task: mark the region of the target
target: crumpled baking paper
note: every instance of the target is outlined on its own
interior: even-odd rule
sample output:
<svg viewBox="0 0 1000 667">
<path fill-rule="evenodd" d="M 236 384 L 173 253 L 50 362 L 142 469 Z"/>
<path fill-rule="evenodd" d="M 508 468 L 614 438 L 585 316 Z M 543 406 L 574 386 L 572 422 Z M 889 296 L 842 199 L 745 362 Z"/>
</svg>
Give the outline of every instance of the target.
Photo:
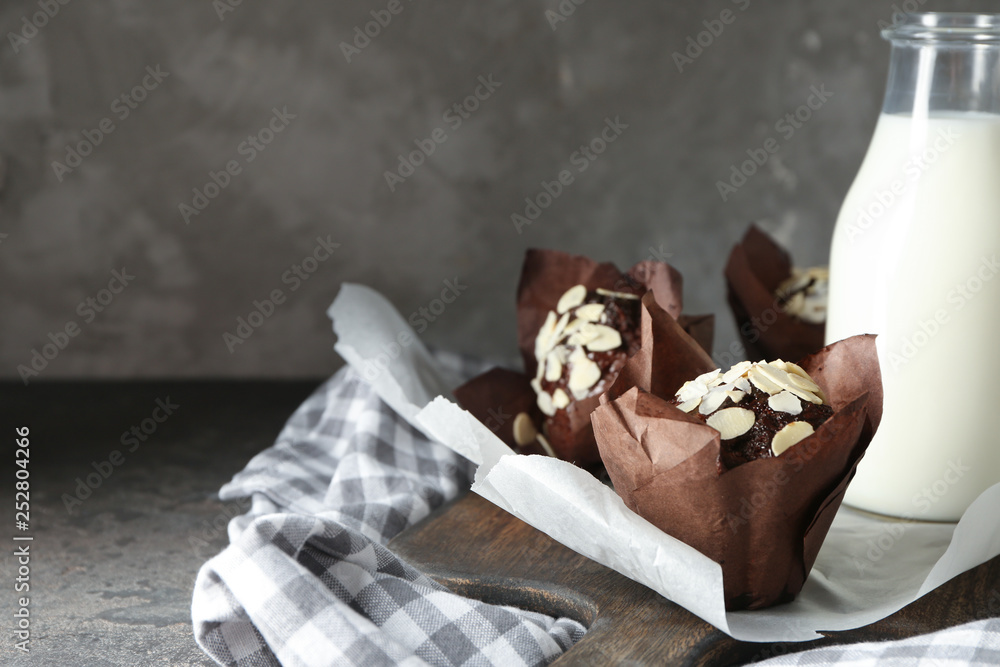
<svg viewBox="0 0 1000 667">
<path fill-rule="evenodd" d="M 614 491 L 580 468 L 550 457 L 516 455 L 488 428 L 447 398 L 450 378 L 440 370 L 400 314 L 380 294 L 364 286 L 345 284 L 328 312 L 338 338 L 335 350 L 373 385 L 381 397 L 415 427 L 479 465 L 472 490 L 570 548 L 649 587 L 738 640 L 758 642 L 805 641 L 821 638 L 820 631 L 840 631 L 868 625 L 889 615 L 965 571 L 1000 555 L 1000 484 L 988 489 L 972 504 L 958 524 L 907 522 L 877 517 L 843 507 L 837 515 L 798 599 L 788 604 L 757 611 L 726 612 L 721 567 L 691 547 L 667 535 L 628 509 Z"/>
</svg>

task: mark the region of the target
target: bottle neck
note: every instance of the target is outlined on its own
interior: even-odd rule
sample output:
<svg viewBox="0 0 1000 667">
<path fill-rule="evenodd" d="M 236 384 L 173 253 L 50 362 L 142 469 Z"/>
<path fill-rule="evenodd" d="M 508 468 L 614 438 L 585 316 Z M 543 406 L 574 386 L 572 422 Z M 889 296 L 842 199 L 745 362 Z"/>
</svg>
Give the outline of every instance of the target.
<svg viewBox="0 0 1000 667">
<path fill-rule="evenodd" d="M 1000 114 L 1000 43 L 979 44 L 900 39 L 893 40 L 888 81 L 883 110 L 884 114 L 902 114 L 924 117 L 939 114 L 966 113 Z"/>
</svg>

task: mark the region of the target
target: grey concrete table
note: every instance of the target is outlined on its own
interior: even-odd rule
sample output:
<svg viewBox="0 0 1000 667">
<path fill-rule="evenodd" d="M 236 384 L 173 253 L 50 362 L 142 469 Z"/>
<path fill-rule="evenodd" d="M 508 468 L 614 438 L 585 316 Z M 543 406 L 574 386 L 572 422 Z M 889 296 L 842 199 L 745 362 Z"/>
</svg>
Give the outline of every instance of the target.
<svg viewBox="0 0 1000 667">
<path fill-rule="evenodd" d="M 189 602 L 199 565 L 227 545 L 226 525 L 230 517 L 246 510 L 247 502 L 219 502 L 216 491 L 256 453 L 271 444 L 286 419 L 319 382 L 224 382 L 60 383 L 0 384 L 0 416 L 4 458 L 0 486 L 3 551 L 0 608 L 3 626 L 0 665 L 214 665 L 196 645 L 192 633 Z M 30 515 L 27 530 L 17 530 L 14 502 L 17 469 L 15 427 L 29 426 Z M 30 654 L 15 649 L 15 616 L 23 596 L 29 597 Z M 29 545 L 29 592 L 14 592 L 21 566 L 14 551 Z M 15 535 L 34 539 L 13 541 Z"/>
</svg>

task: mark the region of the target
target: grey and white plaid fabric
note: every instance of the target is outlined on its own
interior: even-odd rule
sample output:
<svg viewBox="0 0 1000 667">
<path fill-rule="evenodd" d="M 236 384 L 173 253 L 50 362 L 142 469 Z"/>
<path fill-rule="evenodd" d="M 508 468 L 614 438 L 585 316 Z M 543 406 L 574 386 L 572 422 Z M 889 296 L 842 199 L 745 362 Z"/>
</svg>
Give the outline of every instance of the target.
<svg viewBox="0 0 1000 667">
<path fill-rule="evenodd" d="M 231 545 L 201 568 L 195 587 L 191 612 L 197 641 L 212 658 L 223 665 L 541 665 L 553 660 L 583 636 L 585 628 L 577 622 L 457 597 L 396 557 L 384 545 L 394 536 L 470 485 L 473 465 L 444 446 L 430 441 L 390 410 L 352 370 L 346 367 L 320 388 L 294 413 L 273 446 L 255 457 L 220 493 L 222 500 L 253 497 L 251 511 L 229 523 Z"/>
<path fill-rule="evenodd" d="M 826 647 L 755 663 L 763 667 L 808 665 L 813 666 L 862 667 L 958 667 L 963 666 L 986 667 L 1000 664 L 1000 618 L 971 623 L 935 633 L 897 641 Z"/>
<path fill-rule="evenodd" d="M 444 446 L 430 441 L 390 410 L 354 372 L 347 367 L 322 386 L 293 415 L 272 447 L 257 456 L 219 494 L 223 500 L 252 497 L 252 510 L 229 523 L 230 546 L 202 567 L 196 583 L 192 607 L 195 635 L 202 648 L 220 664 L 245 666 L 300 665 L 543 665 L 571 647 L 586 632 L 579 623 L 506 607 L 492 606 L 454 595 L 398 559 L 384 546 L 390 538 L 469 486 L 473 471 L 471 464 Z M 872 665 L 1000 665 L 1000 618 L 896 642 L 831 647 L 779 657 L 757 664 L 856 667 Z M 452 359 L 453 372 L 461 364 Z"/>
</svg>

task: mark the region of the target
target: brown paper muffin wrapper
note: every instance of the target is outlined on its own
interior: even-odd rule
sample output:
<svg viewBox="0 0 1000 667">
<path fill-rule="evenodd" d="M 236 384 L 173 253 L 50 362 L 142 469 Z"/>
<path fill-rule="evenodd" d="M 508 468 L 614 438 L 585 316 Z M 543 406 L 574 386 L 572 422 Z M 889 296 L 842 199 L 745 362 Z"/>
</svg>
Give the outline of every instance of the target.
<svg viewBox="0 0 1000 667">
<path fill-rule="evenodd" d="M 513 439 L 512 422 L 518 412 L 528 412 L 540 432 L 544 417 L 535 405 L 536 397 L 529 380 L 536 375 L 537 363 L 534 354 L 536 336 L 550 311 L 555 310 L 560 298 L 571 287 L 582 283 L 590 291 L 598 288 L 639 295 L 647 294 L 671 318 L 681 317 L 681 323 L 696 341 L 694 345 L 710 350 L 714 333 L 714 315 L 681 316 L 683 280 L 679 272 L 668 264 L 654 261 L 640 262 L 624 273 L 610 263 L 599 263 L 589 258 L 552 250 L 530 249 L 526 254 L 517 294 L 518 343 L 525 366 L 525 374 L 495 369 L 472 380 L 454 391 L 459 404 L 491 428 L 498 422 L 497 411 L 503 412 L 506 423 L 494 430 L 507 445 L 522 453 L 539 453 L 540 447 L 519 448 Z M 599 404 L 599 396 L 595 395 L 573 403 L 558 412 L 547 439 L 559 458 L 590 468 L 600 465 L 600 456 L 594 438 L 590 415 Z"/>
<path fill-rule="evenodd" d="M 749 359 L 798 359 L 815 352 L 823 347 L 825 325 L 810 323 L 785 313 L 776 300 L 775 293 L 782 282 L 791 276 L 792 264 L 789 254 L 752 223 L 740 243 L 735 246 L 730 255 L 725 268 L 725 277 L 727 285 L 727 298 Z"/>
<path fill-rule="evenodd" d="M 720 433 L 668 403 L 683 383 L 715 368 L 671 317 L 649 298 L 643 299 L 642 350 L 631 358 L 592 416 L 596 437 L 606 469 L 618 493 L 629 508 L 670 535 L 687 543 L 722 566 L 727 610 L 758 609 L 791 600 L 801 590 L 855 471 L 881 419 L 882 389 L 873 336 L 858 336 L 834 344 L 799 363 L 822 388 L 835 413 L 814 433 L 778 457 L 753 461 L 719 474 Z"/>
</svg>

